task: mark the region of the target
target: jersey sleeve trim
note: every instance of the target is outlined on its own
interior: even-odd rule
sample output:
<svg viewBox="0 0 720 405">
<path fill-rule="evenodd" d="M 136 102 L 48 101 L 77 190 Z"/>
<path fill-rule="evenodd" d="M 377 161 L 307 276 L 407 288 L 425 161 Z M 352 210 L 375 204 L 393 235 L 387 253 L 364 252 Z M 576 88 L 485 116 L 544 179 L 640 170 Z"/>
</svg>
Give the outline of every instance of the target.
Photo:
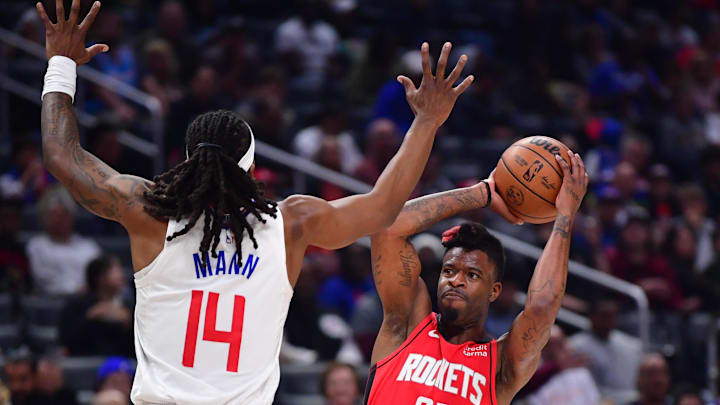
<svg viewBox="0 0 720 405">
<path fill-rule="evenodd" d="M 377 368 L 381 367 L 391 361 L 395 357 L 399 354 L 417 338 L 422 331 L 428 327 L 432 323 L 433 319 L 433 313 L 431 312 L 426 318 L 421 321 L 415 329 L 409 334 L 407 339 L 394 351 L 383 359 L 377 362 L 374 367 Z"/>
</svg>

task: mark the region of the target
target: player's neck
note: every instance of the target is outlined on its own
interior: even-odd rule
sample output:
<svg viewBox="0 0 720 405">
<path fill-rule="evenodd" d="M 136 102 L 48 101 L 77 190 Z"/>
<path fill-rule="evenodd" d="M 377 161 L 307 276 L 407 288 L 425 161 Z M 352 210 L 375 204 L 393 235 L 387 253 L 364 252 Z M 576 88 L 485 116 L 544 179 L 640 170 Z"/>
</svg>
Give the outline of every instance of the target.
<svg viewBox="0 0 720 405">
<path fill-rule="evenodd" d="M 438 331 L 447 342 L 454 344 L 462 344 L 470 341 L 478 343 L 483 342 L 487 340 L 487 336 L 484 329 L 484 319 L 468 323 L 455 323 L 443 322 L 441 314 L 438 314 Z"/>
</svg>

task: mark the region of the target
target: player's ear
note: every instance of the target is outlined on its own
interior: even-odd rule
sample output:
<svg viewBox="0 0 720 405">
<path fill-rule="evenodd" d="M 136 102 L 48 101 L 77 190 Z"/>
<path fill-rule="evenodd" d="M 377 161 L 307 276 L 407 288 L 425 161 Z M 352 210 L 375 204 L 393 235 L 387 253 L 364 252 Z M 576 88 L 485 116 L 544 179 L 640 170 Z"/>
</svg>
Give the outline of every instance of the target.
<svg viewBox="0 0 720 405">
<path fill-rule="evenodd" d="M 502 283 L 499 282 L 495 282 L 492 287 L 491 289 L 491 293 L 489 299 L 490 302 L 493 302 L 498 298 L 502 291 Z"/>
</svg>

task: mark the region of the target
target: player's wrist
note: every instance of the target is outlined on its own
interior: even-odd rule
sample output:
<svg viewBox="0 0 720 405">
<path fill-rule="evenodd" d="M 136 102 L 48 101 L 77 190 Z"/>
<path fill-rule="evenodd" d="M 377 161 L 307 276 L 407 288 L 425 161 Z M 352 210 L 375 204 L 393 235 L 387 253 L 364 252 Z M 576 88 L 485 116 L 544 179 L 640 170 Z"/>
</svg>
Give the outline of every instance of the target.
<svg viewBox="0 0 720 405">
<path fill-rule="evenodd" d="M 48 67 L 44 79 L 44 84 L 41 99 L 48 93 L 53 92 L 58 92 L 66 94 L 70 96 L 73 102 L 76 89 L 77 63 L 72 59 L 66 56 L 54 55 L 48 61 Z"/>
</svg>

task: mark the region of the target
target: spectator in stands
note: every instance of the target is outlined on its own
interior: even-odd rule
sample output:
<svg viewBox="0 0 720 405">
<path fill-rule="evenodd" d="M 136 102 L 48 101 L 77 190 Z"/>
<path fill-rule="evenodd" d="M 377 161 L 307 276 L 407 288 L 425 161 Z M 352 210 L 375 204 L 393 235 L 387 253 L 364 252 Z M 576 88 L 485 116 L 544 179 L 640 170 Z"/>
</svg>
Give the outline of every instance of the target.
<svg viewBox="0 0 720 405">
<path fill-rule="evenodd" d="M 98 355 L 116 355 L 133 356 L 132 308 L 123 295 L 127 287 L 128 274 L 117 257 L 105 254 L 89 262 L 86 272 L 87 293 L 70 299 L 63 310 L 60 326 L 60 340 L 71 355 L 77 356 Z"/>
<path fill-rule="evenodd" d="M 410 128 L 414 115 L 406 101 L 405 92 L 404 88 L 394 77 L 386 82 L 385 82 L 378 92 L 375 103 L 373 118 L 387 118 L 393 121 L 401 132 L 405 133 Z M 406 51 L 400 58 L 398 71 L 401 71 L 415 83 L 420 83 L 420 79 L 422 74 L 421 63 L 421 51 Z"/>
<path fill-rule="evenodd" d="M 600 394 L 592 376 L 585 366 L 588 361 L 583 357 L 578 355 L 569 349 L 566 338 L 562 330 L 555 324 L 551 330 L 549 340 L 542 352 L 541 365 L 528 383 L 520 392 L 523 396 L 527 395 L 527 403 L 531 405 L 596 404 L 600 399 Z"/>
<path fill-rule="evenodd" d="M 676 276 L 668 264 L 666 259 L 652 250 L 650 236 L 650 218 L 644 210 L 638 208 L 631 211 L 622 229 L 618 246 L 610 249 L 608 253 L 611 271 L 615 276 L 637 284 L 642 288 L 648 296 L 652 309 L 661 311 L 674 310 L 680 309 L 683 303 L 683 299 Z"/>
<path fill-rule="evenodd" d="M 362 159 L 362 156 L 352 134 L 347 127 L 347 120 L 345 111 L 334 104 L 328 105 L 320 115 L 319 123 L 303 129 L 297 133 L 293 142 L 293 148 L 296 153 L 307 159 L 323 158 L 322 154 L 319 154 L 320 149 L 324 143 L 324 138 L 331 138 L 336 140 L 339 154 L 339 169 L 348 174 L 352 174 Z"/>
<path fill-rule="evenodd" d="M 663 220 L 677 216 L 680 212 L 680 206 L 679 201 L 675 192 L 671 174 L 669 168 L 663 164 L 656 164 L 650 167 L 649 174 L 649 190 L 648 207 L 650 215 L 654 218 Z"/>
<path fill-rule="evenodd" d="M 324 167 L 337 172 L 342 171 L 342 147 L 338 137 L 326 136 L 320 140 L 320 147 L 313 159 L 317 163 Z M 312 179 L 308 187 L 314 195 L 317 195 L 328 201 L 335 200 L 347 196 L 347 191 L 339 185 L 320 179 Z"/>
<path fill-rule="evenodd" d="M 25 246 L 20 238 L 19 233 L 22 229 L 23 222 L 22 209 L 22 201 L 18 199 L 12 199 L 0 198 L 0 292 L 5 293 L 9 292 L 15 295 L 29 293 L 31 286 L 28 259 L 25 252 Z"/>
<path fill-rule="evenodd" d="M 357 372 L 352 365 L 345 363 L 339 363 L 333 362 L 328 365 L 321 377 L 321 391 L 326 400 L 325 405 L 358 405 L 361 399 L 360 395 L 361 389 Z"/>
<path fill-rule="evenodd" d="M 172 103 L 181 97 L 182 91 L 178 83 L 178 63 L 172 48 L 169 43 L 161 39 L 155 39 L 147 43 L 144 47 L 143 52 L 144 66 L 147 70 L 141 81 L 142 89 L 159 100 L 161 105 L 163 114 L 167 114 Z"/>
<path fill-rule="evenodd" d="M 44 169 L 40 153 L 39 142 L 36 141 L 29 135 L 15 140 L 12 147 L 13 155 L 13 162 L 0 177 L 0 197 L 5 198 L 17 198 L 30 203 L 37 201 L 44 192 L 54 181 L 53 177 Z"/>
<path fill-rule="evenodd" d="M 287 91 L 285 74 L 277 67 L 269 67 L 261 70 L 254 82 L 249 95 L 240 101 L 235 110 L 248 118 L 255 133 L 262 137 L 262 141 L 279 148 L 287 149 L 289 142 L 285 129 L 294 118 L 294 114 L 287 108 L 286 103 Z"/>
<path fill-rule="evenodd" d="M 100 54 L 93 58 L 91 64 L 102 72 L 128 85 L 137 87 L 139 83 L 139 73 L 140 68 L 133 47 L 128 43 L 124 31 L 123 17 L 117 12 L 110 9 L 100 13 L 95 29 L 95 38 L 101 43 L 107 44 L 112 51 Z M 124 122 L 132 122 L 136 116 L 137 112 L 136 108 L 117 93 L 103 87 L 96 87 L 96 93 L 100 102 L 93 112 L 110 112 Z"/>
<path fill-rule="evenodd" d="M 76 397 L 77 397 L 76 391 L 65 385 L 62 368 L 58 356 L 51 355 L 47 355 L 38 360 L 35 376 L 35 394 L 33 400 L 34 404 L 73 405 L 78 404 Z"/>
<path fill-rule="evenodd" d="M 439 152 L 431 152 L 427 164 L 423 173 L 413 194 L 414 197 L 427 195 L 440 192 L 446 191 L 454 187 L 453 182 L 443 174 L 442 167 L 443 160 Z"/>
<path fill-rule="evenodd" d="M 339 36 L 334 27 L 322 20 L 322 14 L 326 6 L 325 2 L 318 0 L 301 0 L 297 6 L 297 15 L 293 16 L 278 26 L 275 36 L 275 49 L 291 72 L 299 73 L 307 78 L 311 87 L 318 88 L 329 58 L 339 43 Z"/>
<path fill-rule="evenodd" d="M 165 140 L 167 152 L 169 156 L 169 166 L 176 164 L 180 161 L 185 159 L 184 141 L 185 133 L 189 123 L 198 115 L 208 111 L 230 106 L 218 96 L 218 83 L 216 69 L 209 65 L 201 65 L 194 73 L 190 82 L 189 89 L 181 99 L 171 105 L 167 120 L 167 128 Z"/>
<path fill-rule="evenodd" d="M 701 187 L 695 184 L 690 184 L 679 188 L 677 193 L 679 196 L 682 209 L 682 215 L 679 222 L 685 225 L 693 232 L 696 239 L 696 243 L 695 260 L 693 264 L 693 269 L 699 271 L 709 265 L 713 258 L 712 235 L 716 227 L 715 221 L 707 217 L 708 209 L 706 196 Z"/>
<path fill-rule="evenodd" d="M 629 405 L 664 405 L 669 402 L 668 393 L 670 389 L 670 377 L 667 363 L 664 357 L 658 353 L 649 353 L 644 355 L 639 368 L 637 378 L 637 387 L 639 394 L 639 399 Z"/>
<path fill-rule="evenodd" d="M 495 338 L 498 338 L 510 330 L 510 328 L 515 318 L 523 308 L 515 300 L 515 295 L 517 291 L 517 283 L 511 279 L 507 279 L 503 281 L 503 287 L 500 296 L 491 304 L 485 324 L 485 331 Z"/>
<path fill-rule="evenodd" d="M 615 166 L 612 185 L 619 191 L 621 201 L 624 206 L 629 206 L 633 205 L 642 206 L 646 206 L 647 194 L 647 184 L 639 177 L 634 165 L 626 161 L 624 161 Z"/>
<path fill-rule="evenodd" d="M 59 295 L 63 296 L 78 293 L 84 288 L 84 270 L 88 263 L 101 252 L 94 240 L 80 236 L 74 232 L 74 224 L 77 206 L 69 192 L 61 186 L 57 185 L 47 191 L 40 200 L 37 207 L 39 217 L 44 227 L 44 233 L 33 237 L 28 241 L 26 252 L 30 262 L 30 268 L 34 283 L 35 291 L 41 294 Z"/>
<path fill-rule="evenodd" d="M 135 367 L 131 360 L 123 357 L 109 357 L 100 367 L 97 372 L 96 391 L 99 393 L 108 390 L 116 390 L 122 393 L 125 398 L 129 398 L 135 371 Z"/>
<path fill-rule="evenodd" d="M 375 184 L 382 171 L 392 158 L 400 144 L 400 136 L 394 123 L 388 119 L 380 118 L 371 122 L 368 127 L 368 132 L 366 138 L 366 145 L 365 158 L 355 170 L 355 176 L 361 180 L 369 184 Z"/>
<path fill-rule="evenodd" d="M 705 405 L 705 401 L 703 400 L 699 391 L 694 387 L 690 386 L 686 386 L 676 390 L 675 394 L 673 395 L 674 399 L 672 403 L 674 405 Z"/>
<path fill-rule="evenodd" d="M 374 289 L 370 267 L 370 250 L 366 247 L 357 244 L 353 244 L 339 251 L 340 257 L 340 274 L 330 277 L 320 288 L 318 292 L 318 305 L 325 310 L 339 314 L 345 319 L 349 321 L 354 310 L 356 301 L 365 293 Z"/>
<path fill-rule="evenodd" d="M 129 174 L 147 178 L 153 175 L 151 164 L 151 158 L 141 154 L 137 151 L 123 145 L 120 141 L 122 136 L 121 131 L 123 126 L 109 118 L 107 119 L 99 119 L 95 126 L 88 132 L 89 150 L 96 156 L 104 162 L 120 173 Z"/>
<path fill-rule="evenodd" d="M 196 68 L 198 62 L 197 57 L 197 47 L 192 39 L 189 37 L 187 27 L 187 16 L 185 8 L 182 2 L 174 0 L 167 0 L 162 3 L 157 15 L 157 22 L 154 26 L 154 30 L 147 35 L 148 40 L 143 42 L 148 42 L 153 38 L 158 38 L 167 41 L 172 48 L 173 53 L 181 63 L 178 66 L 178 77 L 182 83 L 188 82 Z"/>
<path fill-rule="evenodd" d="M 30 351 L 25 346 L 10 353 L 4 358 L 4 379 L 10 392 L 10 400 L 13 405 L 33 405 L 33 395 L 35 388 L 35 380 L 34 376 L 36 369 L 36 363 Z"/>
<path fill-rule="evenodd" d="M 702 118 L 694 109 L 691 95 L 685 90 L 681 88 L 673 96 L 673 110 L 671 114 L 666 114 L 661 120 L 659 127 L 658 147 L 661 156 L 670 166 L 677 178 L 690 178 L 694 177 L 701 151 L 706 143 L 704 136 L 705 125 Z"/>
<path fill-rule="evenodd" d="M 603 396 L 611 398 L 616 404 L 624 404 L 630 399 L 634 393 L 636 377 L 642 351 L 642 344 L 636 339 L 616 330 L 620 308 L 617 301 L 609 298 L 597 298 L 589 301 L 589 315 L 591 322 L 591 331 L 581 332 L 569 338 L 569 345 L 575 352 L 584 356 L 589 360 L 588 368 Z"/>
<path fill-rule="evenodd" d="M 107 389 L 97 393 L 93 400 L 92 405 L 129 405 L 130 403 L 128 399 L 124 396 L 122 392 L 112 389 Z"/>
</svg>

